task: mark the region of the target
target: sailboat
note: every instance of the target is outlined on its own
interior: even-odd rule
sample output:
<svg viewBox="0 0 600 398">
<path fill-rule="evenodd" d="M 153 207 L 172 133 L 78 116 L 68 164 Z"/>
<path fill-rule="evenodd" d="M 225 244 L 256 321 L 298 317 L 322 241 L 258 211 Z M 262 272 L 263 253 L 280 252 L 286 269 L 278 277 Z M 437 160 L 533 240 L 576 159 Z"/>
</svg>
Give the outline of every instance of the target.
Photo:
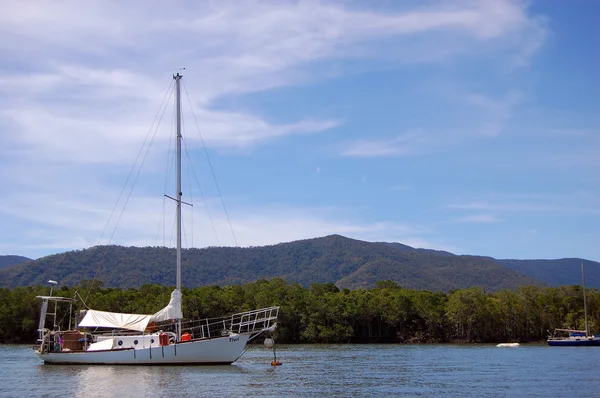
<svg viewBox="0 0 600 398">
<path fill-rule="evenodd" d="M 584 303 L 585 330 L 564 329 L 555 329 L 554 333 L 548 337 L 547 341 L 549 346 L 600 346 L 600 334 L 591 335 L 588 322 L 587 307 L 585 280 L 584 265 L 582 260 L 581 266 L 582 276 L 583 299 Z"/>
<path fill-rule="evenodd" d="M 52 296 L 52 288 L 49 296 L 38 296 L 42 301 L 35 352 L 46 364 L 101 364 L 124 365 L 200 365 L 231 364 L 242 356 L 249 341 L 263 334 L 270 334 L 277 327 L 278 306 L 237 313 L 226 317 L 187 322 L 183 320 L 181 284 L 182 227 L 181 212 L 182 199 L 181 180 L 181 93 L 180 89 L 181 73 L 173 74 L 175 90 L 177 149 L 177 189 L 175 197 L 177 222 L 176 249 L 177 253 L 176 268 L 176 287 L 171 294 L 168 305 L 154 314 L 130 314 L 101 311 L 89 309 L 78 315 L 73 323 L 72 310 L 75 298 Z M 57 322 L 58 305 L 69 305 L 69 321 L 65 331 Z M 52 326 L 46 325 L 48 316 L 53 316 Z"/>
</svg>

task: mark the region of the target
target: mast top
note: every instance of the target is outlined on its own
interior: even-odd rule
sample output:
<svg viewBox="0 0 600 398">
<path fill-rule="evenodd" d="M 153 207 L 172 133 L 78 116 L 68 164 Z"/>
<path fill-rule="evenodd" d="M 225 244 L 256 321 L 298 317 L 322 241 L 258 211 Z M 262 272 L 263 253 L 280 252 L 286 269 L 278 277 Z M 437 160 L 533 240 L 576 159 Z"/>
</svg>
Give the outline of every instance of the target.
<svg viewBox="0 0 600 398">
<path fill-rule="evenodd" d="M 179 79 L 183 76 L 181 72 L 185 70 L 185 68 L 176 68 L 175 71 L 177 71 L 173 74 L 173 78 L 175 79 Z"/>
</svg>

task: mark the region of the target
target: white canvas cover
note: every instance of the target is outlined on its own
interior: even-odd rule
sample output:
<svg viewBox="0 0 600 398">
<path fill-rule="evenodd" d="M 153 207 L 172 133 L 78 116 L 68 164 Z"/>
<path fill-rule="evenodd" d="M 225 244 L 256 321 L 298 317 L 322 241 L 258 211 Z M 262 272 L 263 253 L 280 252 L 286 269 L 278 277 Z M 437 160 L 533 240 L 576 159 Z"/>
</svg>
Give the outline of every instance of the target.
<svg viewBox="0 0 600 398">
<path fill-rule="evenodd" d="M 115 328 L 133 330 L 143 332 L 144 331 L 152 315 L 130 314 L 117 313 L 93 310 L 88 310 L 85 316 L 79 324 L 80 327 L 96 327 Z"/>
<path fill-rule="evenodd" d="M 106 350 L 110 350 L 113 348 L 114 340 L 115 339 L 106 339 L 89 345 L 86 351 L 95 351 Z"/>
<path fill-rule="evenodd" d="M 182 299 L 181 292 L 176 289 L 171 293 L 171 298 L 169 304 L 164 308 L 153 315 L 131 314 L 117 313 L 93 310 L 88 310 L 85 316 L 79 324 L 79 327 L 96 327 L 115 328 L 139 331 L 144 332 L 149 322 L 158 322 L 173 319 L 182 319 L 182 313 L 181 305 Z"/>
<path fill-rule="evenodd" d="M 150 322 L 157 322 L 174 319 L 183 319 L 182 310 L 182 297 L 181 292 L 176 288 L 171 294 L 170 302 L 166 307 L 156 313 L 150 318 Z"/>
</svg>

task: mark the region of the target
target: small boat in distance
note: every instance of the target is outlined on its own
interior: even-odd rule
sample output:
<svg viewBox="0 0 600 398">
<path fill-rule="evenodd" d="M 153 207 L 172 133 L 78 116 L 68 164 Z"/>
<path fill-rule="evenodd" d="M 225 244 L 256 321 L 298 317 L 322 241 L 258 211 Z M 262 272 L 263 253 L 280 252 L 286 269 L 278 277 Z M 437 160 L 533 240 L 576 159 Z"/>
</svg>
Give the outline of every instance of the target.
<svg viewBox="0 0 600 398">
<path fill-rule="evenodd" d="M 553 333 L 549 336 L 547 341 L 549 346 L 600 346 L 600 334 L 592 335 L 589 330 L 587 311 L 587 305 L 585 283 L 584 265 L 582 260 L 581 266 L 582 274 L 582 282 L 584 306 L 585 326 L 585 330 L 563 329 L 555 329 Z"/>
<path fill-rule="evenodd" d="M 221 318 L 187 321 L 183 320 L 181 284 L 182 230 L 181 208 L 182 202 L 181 177 L 181 149 L 180 82 L 182 75 L 178 73 L 173 76 L 175 89 L 177 157 L 177 189 L 174 197 L 168 197 L 176 203 L 176 254 L 176 287 L 172 292 L 168 305 L 154 314 L 133 314 L 101 311 L 90 309 L 77 313 L 72 320 L 73 298 L 52 296 L 52 288 L 49 296 L 38 296 L 42 301 L 38 330 L 39 337 L 34 351 L 46 364 L 100 364 L 123 365 L 202 365 L 231 364 L 242 356 L 249 341 L 264 333 L 269 334 L 275 329 L 279 310 L 277 306 L 242 312 Z M 58 317 L 60 306 L 69 305 L 68 312 L 62 311 Z M 52 316 L 52 326 L 46 324 L 46 318 Z M 48 281 L 54 286 L 58 282 Z"/>
<path fill-rule="evenodd" d="M 555 329 L 554 333 L 547 340 L 549 346 L 600 346 L 600 334 L 591 335 L 584 330 L 562 329 Z"/>
<path fill-rule="evenodd" d="M 500 343 L 495 346 L 497 347 L 518 347 L 521 345 L 518 343 Z"/>
</svg>

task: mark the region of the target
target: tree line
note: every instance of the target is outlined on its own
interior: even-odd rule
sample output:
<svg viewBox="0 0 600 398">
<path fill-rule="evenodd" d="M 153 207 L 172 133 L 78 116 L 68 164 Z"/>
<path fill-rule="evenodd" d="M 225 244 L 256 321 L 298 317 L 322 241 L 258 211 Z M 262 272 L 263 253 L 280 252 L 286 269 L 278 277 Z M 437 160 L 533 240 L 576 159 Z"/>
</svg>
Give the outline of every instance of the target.
<svg viewBox="0 0 600 398">
<path fill-rule="evenodd" d="M 392 281 L 379 281 L 373 289 L 339 289 L 334 283 L 312 284 L 309 288 L 277 278 L 269 280 L 263 279 L 242 285 L 206 286 L 183 290 L 183 310 L 186 317 L 198 319 L 218 317 L 237 312 L 277 305 L 281 306 L 276 338 L 279 343 L 367 343 L 528 342 L 544 340 L 554 328 L 584 329 L 583 292 L 581 286 L 542 287 L 530 286 L 490 293 L 476 287 L 445 292 L 436 292 L 403 288 Z M 54 291 L 54 295 L 74 298 L 76 290 L 90 308 L 106 311 L 153 314 L 168 303 L 172 287 L 146 284 L 137 289 L 103 288 L 100 281 L 87 280 L 72 288 L 64 286 Z M 0 288 L 0 343 L 32 343 L 36 340 L 41 300 L 35 297 L 49 294 L 47 286 Z M 600 332 L 600 290 L 587 289 L 589 324 L 591 329 Z M 85 308 L 78 300 L 74 305 L 74 311 Z M 69 316 L 64 309 L 56 315 L 62 319 Z"/>
</svg>

